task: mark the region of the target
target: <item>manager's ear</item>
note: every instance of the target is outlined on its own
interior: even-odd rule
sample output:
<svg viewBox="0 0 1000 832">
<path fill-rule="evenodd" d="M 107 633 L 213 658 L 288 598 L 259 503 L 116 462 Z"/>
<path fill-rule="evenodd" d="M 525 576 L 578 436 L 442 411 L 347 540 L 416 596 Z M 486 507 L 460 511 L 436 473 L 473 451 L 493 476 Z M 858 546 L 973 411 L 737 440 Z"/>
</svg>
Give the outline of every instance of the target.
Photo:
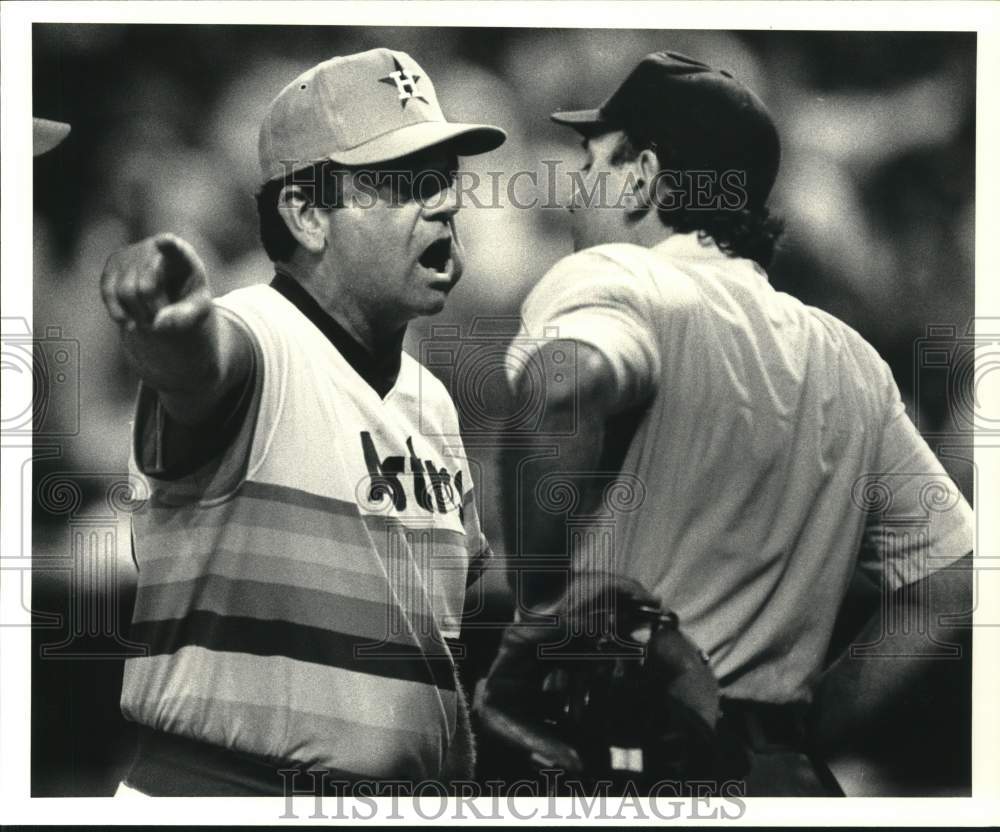
<svg viewBox="0 0 1000 832">
<path fill-rule="evenodd" d="M 289 231 L 299 244 L 311 254 L 320 254 L 326 249 L 329 224 L 329 213 L 316 205 L 314 200 L 307 199 L 306 195 L 300 185 L 291 184 L 283 187 L 279 194 L 277 208 Z"/>
<path fill-rule="evenodd" d="M 633 162 L 633 173 L 635 180 L 635 210 L 642 212 L 657 204 L 657 188 L 659 187 L 660 171 L 659 161 L 654 150 L 647 148 L 641 151 Z"/>
</svg>

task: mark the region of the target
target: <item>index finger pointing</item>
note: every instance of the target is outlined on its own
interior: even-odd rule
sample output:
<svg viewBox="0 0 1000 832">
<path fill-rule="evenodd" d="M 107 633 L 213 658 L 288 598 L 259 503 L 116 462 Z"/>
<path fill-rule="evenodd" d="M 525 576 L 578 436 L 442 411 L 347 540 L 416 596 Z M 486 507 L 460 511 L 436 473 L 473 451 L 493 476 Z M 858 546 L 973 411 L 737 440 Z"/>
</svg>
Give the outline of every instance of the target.
<svg viewBox="0 0 1000 832">
<path fill-rule="evenodd" d="M 160 235 L 154 241 L 156 247 L 163 259 L 162 271 L 168 285 L 172 286 L 183 283 L 190 275 L 193 269 L 193 265 L 185 250 L 179 245 L 180 241 L 172 235 Z"/>
<path fill-rule="evenodd" d="M 189 292 L 187 287 L 197 285 L 205 281 L 204 266 L 199 256 L 192 246 L 184 240 L 172 234 L 163 234 L 155 238 L 155 244 L 163 259 L 162 274 L 168 297 L 173 302 Z"/>
</svg>

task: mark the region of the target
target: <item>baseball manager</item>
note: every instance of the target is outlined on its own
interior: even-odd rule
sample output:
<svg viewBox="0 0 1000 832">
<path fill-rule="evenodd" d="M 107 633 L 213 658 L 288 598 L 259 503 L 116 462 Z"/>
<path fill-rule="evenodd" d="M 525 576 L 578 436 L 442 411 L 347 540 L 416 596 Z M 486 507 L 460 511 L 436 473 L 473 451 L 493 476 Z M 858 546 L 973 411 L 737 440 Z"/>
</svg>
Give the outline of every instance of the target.
<svg viewBox="0 0 1000 832">
<path fill-rule="evenodd" d="M 445 388 L 401 349 L 408 321 L 440 311 L 462 272 L 462 250 L 455 232 L 457 157 L 491 151 L 506 139 L 499 127 L 446 122 L 427 73 L 406 53 L 378 49 L 323 61 L 288 84 L 272 102 L 260 130 L 259 153 L 263 184 L 258 199 L 262 242 L 277 272 L 273 280 L 213 299 L 202 262 L 186 242 L 168 234 L 145 240 L 110 257 L 100 285 L 107 311 L 120 327 L 122 348 L 142 380 L 135 417 L 131 463 L 151 497 L 133 519 L 134 552 L 139 571 L 131 638 L 149 645 L 148 655 L 126 661 L 121 703 L 124 716 L 140 725 L 140 749 L 119 791 L 155 795 L 246 795 L 283 793 L 279 770 L 323 769 L 336 779 L 450 780 L 470 775 L 473 757 L 467 710 L 446 639 L 457 636 L 470 561 L 486 555 L 466 460 L 435 437 L 458 435 L 457 416 Z M 293 781 L 298 791 L 315 788 L 304 772 Z"/>
</svg>

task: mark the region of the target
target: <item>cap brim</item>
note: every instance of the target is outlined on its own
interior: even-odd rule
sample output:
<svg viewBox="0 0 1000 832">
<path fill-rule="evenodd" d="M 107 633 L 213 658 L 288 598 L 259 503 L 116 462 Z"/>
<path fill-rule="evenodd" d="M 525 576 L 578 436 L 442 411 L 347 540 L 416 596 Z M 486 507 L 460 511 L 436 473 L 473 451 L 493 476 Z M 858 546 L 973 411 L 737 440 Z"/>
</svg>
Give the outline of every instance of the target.
<svg viewBox="0 0 1000 832">
<path fill-rule="evenodd" d="M 35 117 L 33 121 L 33 156 L 38 156 L 51 150 L 57 146 L 69 135 L 71 128 L 70 124 Z"/>
<path fill-rule="evenodd" d="M 572 127 L 578 130 L 583 131 L 605 125 L 607 122 L 600 109 L 588 109 L 590 110 L 567 111 L 555 112 L 550 115 L 551 120 L 559 124 Z"/>
<path fill-rule="evenodd" d="M 331 154 L 330 159 L 336 163 L 353 166 L 389 162 L 440 145 L 447 146 L 460 156 L 476 155 L 492 151 L 504 143 L 507 137 L 506 132 L 496 126 L 443 122 L 423 122 L 406 126 L 376 138 L 357 147 Z"/>
</svg>

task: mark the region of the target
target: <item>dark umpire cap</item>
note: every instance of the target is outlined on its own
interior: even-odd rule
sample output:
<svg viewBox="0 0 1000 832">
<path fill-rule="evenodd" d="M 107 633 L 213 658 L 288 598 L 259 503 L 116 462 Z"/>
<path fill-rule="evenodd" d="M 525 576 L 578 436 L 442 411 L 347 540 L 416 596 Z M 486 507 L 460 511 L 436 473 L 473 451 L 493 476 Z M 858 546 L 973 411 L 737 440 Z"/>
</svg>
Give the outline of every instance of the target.
<svg viewBox="0 0 1000 832">
<path fill-rule="evenodd" d="M 507 137 L 502 129 L 489 125 L 447 122 L 442 112 L 430 77 L 407 53 L 381 48 L 330 59 L 308 70 L 285 87 L 271 103 L 261 127 L 259 139 L 259 157 L 264 182 L 325 159 L 348 166 L 380 164 L 441 144 L 448 144 L 459 156 L 482 154 L 501 145 Z"/>
<path fill-rule="evenodd" d="M 606 130 L 621 129 L 641 148 L 653 143 L 667 154 L 670 167 L 686 171 L 705 170 L 720 173 L 729 170 L 746 171 L 748 199 L 751 205 L 763 205 L 775 181 L 780 161 L 780 142 L 775 125 L 761 100 L 727 71 L 716 69 L 676 52 L 656 52 L 646 56 L 613 94 L 598 109 L 553 113 L 551 117 L 555 122 L 573 127 L 584 135 L 592 135 Z"/>
</svg>

